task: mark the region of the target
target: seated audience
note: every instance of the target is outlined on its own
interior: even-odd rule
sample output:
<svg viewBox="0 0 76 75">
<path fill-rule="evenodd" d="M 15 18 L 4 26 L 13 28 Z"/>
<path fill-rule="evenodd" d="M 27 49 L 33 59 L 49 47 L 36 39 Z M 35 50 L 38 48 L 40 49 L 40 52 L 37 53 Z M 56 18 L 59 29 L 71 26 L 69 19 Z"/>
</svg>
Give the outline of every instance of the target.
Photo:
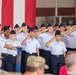
<svg viewBox="0 0 76 75">
<path fill-rule="evenodd" d="M 48 67 L 45 63 L 45 59 L 44 58 L 39 56 L 40 57 L 36 56 L 29 56 L 27 60 L 26 69 L 26 75 L 43 75 L 44 73 L 44 69 L 48 69 Z"/>
<path fill-rule="evenodd" d="M 60 69 L 60 73 L 58 74 L 62 75 L 66 75 L 67 73 L 66 67 L 64 63 Z"/>
<path fill-rule="evenodd" d="M 68 52 L 65 57 L 65 63 L 67 70 L 67 75 L 76 75 L 76 51 L 72 51 L 74 52 Z"/>
</svg>

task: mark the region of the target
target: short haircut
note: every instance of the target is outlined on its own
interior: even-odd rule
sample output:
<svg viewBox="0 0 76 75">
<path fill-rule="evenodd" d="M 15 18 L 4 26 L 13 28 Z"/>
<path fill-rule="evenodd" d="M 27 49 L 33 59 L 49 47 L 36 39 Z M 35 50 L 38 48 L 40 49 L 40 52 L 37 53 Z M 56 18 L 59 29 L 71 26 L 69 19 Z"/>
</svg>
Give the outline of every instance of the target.
<svg viewBox="0 0 76 75">
<path fill-rule="evenodd" d="M 36 68 L 38 67 L 34 67 L 26 66 L 26 71 L 29 72 L 35 72 L 37 70 L 42 68 L 43 67 Z"/>
<path fill-rule="evenodd" d="M 76 65 L 76 51 L 70 51 L 72 52 L 68 52 L 65 57 L 65 64 L 67 68 L 68 69 Z"/>
</svg>

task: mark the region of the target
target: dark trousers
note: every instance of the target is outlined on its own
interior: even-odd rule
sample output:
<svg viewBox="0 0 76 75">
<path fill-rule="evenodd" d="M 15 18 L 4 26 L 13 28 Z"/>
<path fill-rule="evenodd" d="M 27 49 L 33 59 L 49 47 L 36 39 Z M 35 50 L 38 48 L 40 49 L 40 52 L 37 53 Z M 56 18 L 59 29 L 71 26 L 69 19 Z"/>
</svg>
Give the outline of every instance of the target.
<svg viewBox="0 0 76 75">
<path fill-rule="evenodd" d="M 52 72 L 51 63 L 51 52 L 50 51 L 46 51 L 41 49 L 39 50 L 40 52 L 40 56 L 44 57 L 46 61 L 46 63 L 49 67 L 49 69 L 45 69 L 45 73 L 54 73 Z"/>
<path fill-rule="evenodd" d="M 25 71 L 25 58 L 26 52 L 24 51 L 22 51 L 21 56 L 21 73 L 24 73 Z"/>
<path fill-rule="evenodd" d="M 26 72 L 26 68 L 27 58 L 32 55 L 37 56 L 37 53 L 34 53 L 30 54 L 26 52 L 25 59 L 25 69 L 24 74 Z"/>
<path fill-rule="evenodd" d="M 67 52 L 72 51 L 76 51 L 76 48 L 67 48 Z"/>
<path fill-rule="evenodd" d="M 60 68 L 64 62 L 64 56 L 63 55 L 57 56 L 55 55 L 51 55 L 51 63 L 53 71 L 53 74 L 55 75 L 59 75 L 59 72 Z"/>
<path fill-rule="evenodd" d="M 7 57 L 6 67 L 6 71 L 11 72 L 16 72 L 16 66 L 17 56 L 9 55 Z"/>
<path fill-rule="evenodd" d="M 2 53 L 2 58 L 3 56 L 2 63 L 2 70 L 5 70 L 6 72 L 6 66 L 7 58 L 7 54 Z"/>
</svg>

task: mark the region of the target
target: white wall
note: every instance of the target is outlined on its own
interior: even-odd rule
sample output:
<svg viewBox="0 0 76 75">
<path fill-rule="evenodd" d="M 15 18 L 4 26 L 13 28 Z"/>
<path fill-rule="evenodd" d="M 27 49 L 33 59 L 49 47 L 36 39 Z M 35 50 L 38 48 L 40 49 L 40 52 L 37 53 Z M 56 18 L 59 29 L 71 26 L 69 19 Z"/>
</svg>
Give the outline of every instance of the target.
<svg viewBox="0 0 76 75">
<path fill-rule="evenodd" d="M 74 7 L 75 5 L 74 4 L 74 0 L 58 0 L 58 7 Z"/>
<path fill-rule="evenodd" d="M 41 24 L 46 22 L 46 18 L 44 17 L 36 17 L 36 24 L 39 28 L 41 25 Z"/>
<path fill-rule="evenodd" d="M 55 0 L 36 0 L 37 2 L 36 3 L 36 7 L 39 8 L 55 8 Z M 76 7 L 76 0 L 58 0 L 58 5 L 59 9 L 61 7 Z M 36 25 L 39 26 L 43 23 L 47 21 L 46 20 L 45 17 L 36 17 Z"/>
<path fill-rule="evenodd" d="M 40 8 L 46 8 L 51 7 L 49 8 L 55 7 L 55 0 L 36 0 L 37 2 L 36 1 L 37 6 L 35 7 Z M 74 3 L 75 5 L 74 0 L 58 0 L 58 7 L 74 7 L 75 6 Z"/>
<path fill-rule="evenodd" d="M 50 8 L 55 7 L 55 0 L 36 0 L 37 2 L 36 1 L 37 8 L 42 8 L 40 7 L 45 8 L 52 7 Z"/>
</svg>

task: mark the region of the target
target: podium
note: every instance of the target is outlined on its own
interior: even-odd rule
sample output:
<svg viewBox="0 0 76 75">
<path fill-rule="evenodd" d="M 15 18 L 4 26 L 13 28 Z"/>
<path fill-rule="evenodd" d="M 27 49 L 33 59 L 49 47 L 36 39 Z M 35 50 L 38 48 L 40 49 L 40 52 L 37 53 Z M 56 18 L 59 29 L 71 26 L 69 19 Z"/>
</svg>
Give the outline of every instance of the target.
<svg viewBox="0 0 76 75">
<path fill-rule="evenodd" d="M 16 68 L 16 72 L 21 72 L 21 57 L 22 47 L 16 47 L 17 49 L 17 57 Z"/>
</svg>

